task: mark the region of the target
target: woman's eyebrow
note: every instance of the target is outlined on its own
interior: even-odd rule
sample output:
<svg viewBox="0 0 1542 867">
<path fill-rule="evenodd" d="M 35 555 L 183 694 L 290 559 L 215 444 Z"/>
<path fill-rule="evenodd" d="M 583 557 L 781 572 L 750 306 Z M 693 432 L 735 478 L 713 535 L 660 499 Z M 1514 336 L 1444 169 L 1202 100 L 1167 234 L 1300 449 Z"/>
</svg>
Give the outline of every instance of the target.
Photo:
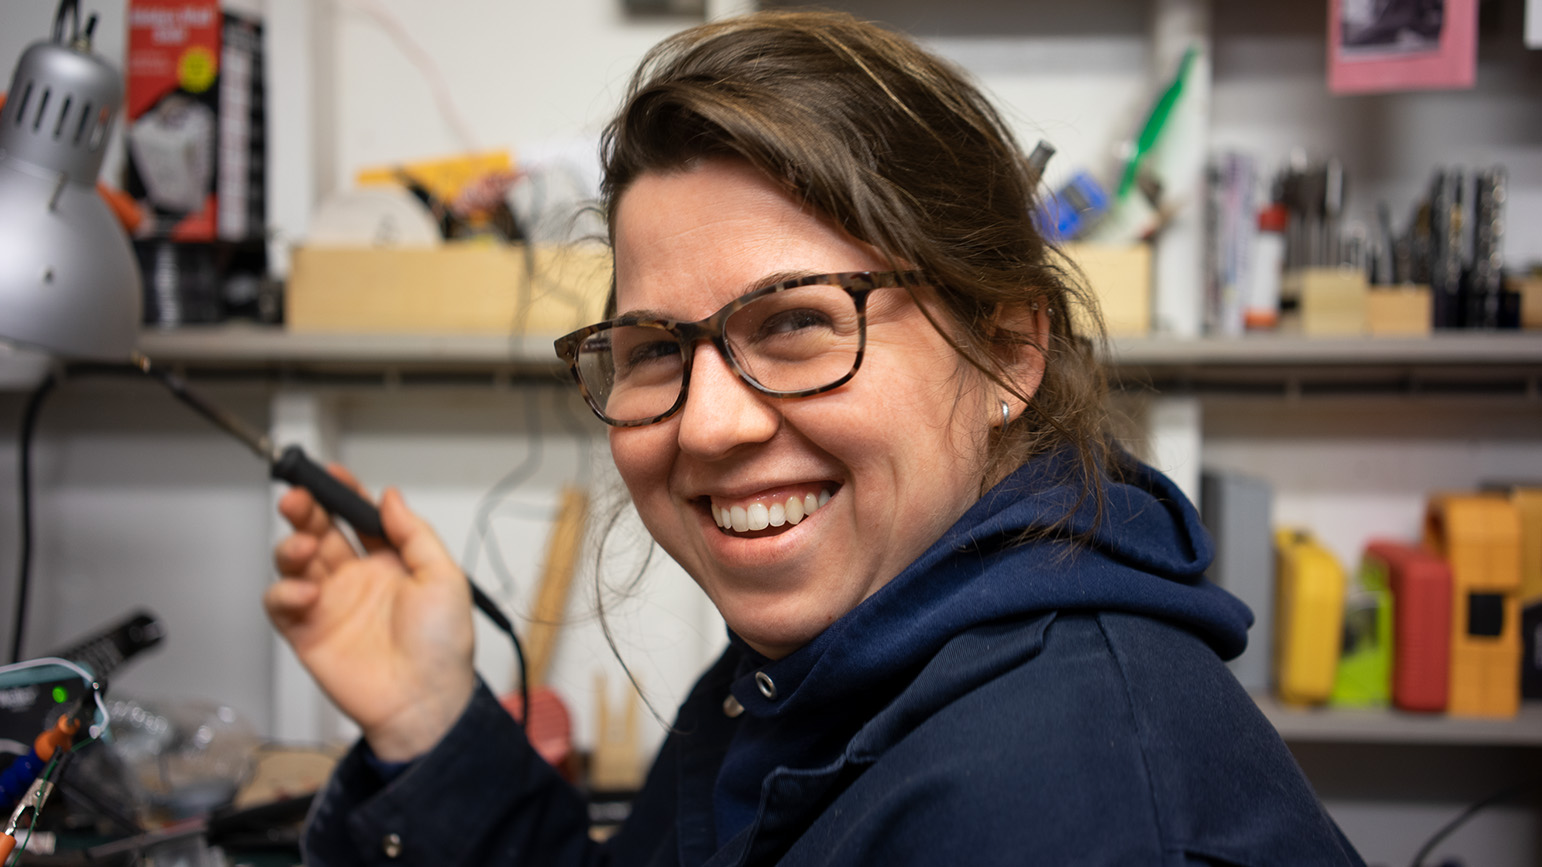
<svg viewBox="0 0 1542 867">
<path fill-rule="evenodd" d="M 736 299 L 765 288 L 789 281 L 829 273 L 805 269 L 773 272 L 743 285 L 734 296 Z M 636 308 L 617 313 L 615 318 L 660 319 L 671 321 L 681 321 L 668 313 L 654 308 Z"/>
</svg>

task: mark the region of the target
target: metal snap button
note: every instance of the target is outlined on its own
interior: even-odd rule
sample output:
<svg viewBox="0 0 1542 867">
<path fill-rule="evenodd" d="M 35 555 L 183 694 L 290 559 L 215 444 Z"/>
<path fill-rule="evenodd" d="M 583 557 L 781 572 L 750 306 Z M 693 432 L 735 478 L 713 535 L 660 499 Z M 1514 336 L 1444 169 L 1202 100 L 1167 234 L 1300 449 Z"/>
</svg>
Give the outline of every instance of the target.
<svg viewBox="0 0 1542 867">
<path fill-rule="evenodd" d="M 394 833 L 390 833 L 383 838 L 381 844 L 382 851 L 387 858 L 394 859 L 398 858 L 401 854 L 403 847 L 400 835 Z"/>
<path fill-rule="evenodd" d="M 726 716 L 730 718 L 736 718 L 742 714 L 744 710 L 743 706 L 735 696 L 729 694 L 725 699 L 722 706 Z"/>
<path fill-rule="evenodd" d="M 764 697 L 769 700 L 774 700 L 777 695 L 777 690 L 775 685 L 771 678 L 763 672 L 758 671 L 755 675 L 755 679 L 759 690 Z"/>
</svg>

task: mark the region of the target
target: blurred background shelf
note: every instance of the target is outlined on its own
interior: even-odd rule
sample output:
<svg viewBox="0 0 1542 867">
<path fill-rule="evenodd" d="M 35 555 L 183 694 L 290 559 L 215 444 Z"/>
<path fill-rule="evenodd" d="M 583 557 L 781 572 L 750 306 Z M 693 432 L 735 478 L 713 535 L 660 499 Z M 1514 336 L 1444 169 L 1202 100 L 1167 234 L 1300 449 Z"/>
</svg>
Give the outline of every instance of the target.
<svg viewBox="0 0 1542 867">
<path fill-rule="evenodd" d="M 1362 391 L 1447 394 L 1472 390 L 1542 398 L 1542 332 L 1460 332 L 1420 338 L 1312 338 L 1269 334 L 1242 338 L 1120 338 L 1109 345 L 1114 381 L 1122 387 L 1175 393 L 1220 391 L 1235 392 L 1340 393 Z M 182 366 L 192 372 L 446 374 L 529 377 L 561 374 L 564 368 L 552 351 L 553 336 L 346 334 L 293 333 L 280 328 L 240 325 L 218 325 L 143 331 L 139 348 L 155 361 Z"/>
<path fill-rule="evenodd" d="M 1542 703 L 1523 702 L 1519 716 L 1510 720 L 1471 719 L 1429 714 L 1417 714 L 1388 709 L 1297 708 L 1283 704 L 1274 696 L 1254 696 L 1257 704 L 1284 739 L 1291 743 L 1337 743 L 1517 747 L 1542 747 Z"/>
<path fill-rule="evenodd" d="M 143 331 L 139 349 L 158 363 L 175 365 L 193 374 L 271 374 L 292 377 L 363 376 L 367 377 L 482 380 L 537 379 L 563 375 L 565 370 L 552 348 L 553 335 L 524 336 L 424 334 L 420 335 L 292 333 L 281 328 L 240 325 L 221 325 Z"/>
<path fill-rule="evenodd" d="M 1542 395 L 1542 332 L 1450 332 L 1421 337 L 1308 337 L 1269 334 L 1234 338 L 1125 338 L 1111 342 L 1112 379 L 1125 390 L 1150 390 L 1167 394 L 1314 395 L 1374 394 L 1430 396 L 1471 394 L 1504 395 L 1534 399 Z"/>
</svg>

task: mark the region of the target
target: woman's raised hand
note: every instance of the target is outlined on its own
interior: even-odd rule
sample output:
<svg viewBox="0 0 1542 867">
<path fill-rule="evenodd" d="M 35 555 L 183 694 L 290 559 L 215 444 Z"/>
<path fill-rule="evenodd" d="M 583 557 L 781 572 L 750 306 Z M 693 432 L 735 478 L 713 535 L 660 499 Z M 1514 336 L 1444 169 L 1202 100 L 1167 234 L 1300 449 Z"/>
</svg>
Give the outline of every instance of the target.
<svg viewBox="0 0 1542 867">
<path fill-rule="evenodd" d="M 361 556 L 309 493 L 297 487 L 283 495 L 278 509 L 294 531 L 275 547 L 275 560 L 281 578 L 268 589 L 263 602 L 271 620 L 333 702 L 360 726 L 375 755 L 387 761 L 405 761 L 423 754 L 442 738 L 467 705 L 476 683 L 472 665 L 473 633 L 470 585 L 432 529 L 406 506 L 399 492 L 388 488 L 378 505 L 387 540 L 363 539 L 366 550 Z M 333 466 L 329 471 L 357 490 L 360 485 L 346 470 Z"/>
</svg>

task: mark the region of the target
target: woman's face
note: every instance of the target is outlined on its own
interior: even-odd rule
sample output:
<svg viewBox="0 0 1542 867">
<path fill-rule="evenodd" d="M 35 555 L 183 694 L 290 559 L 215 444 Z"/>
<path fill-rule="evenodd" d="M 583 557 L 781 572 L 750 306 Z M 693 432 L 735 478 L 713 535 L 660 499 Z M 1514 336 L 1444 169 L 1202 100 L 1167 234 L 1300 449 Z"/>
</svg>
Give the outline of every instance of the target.
<svg viewBox="0 0 1542 867">
<path fill-rule="evenodd" d="M 854 379 L 831 391 L 805 398 L 779 399 L 762 395 L 737 378 L 713 345 L 696 344 L 687 400 L 678 414 L 650 426 L 610 430 L 613 457 L 645 524 L 659 544 L 697 581 L 736 633 L 767 657 L 778 658 L 800 647 L 889 581 L 955 522 L 979 495 L 989 428 L 1001 418 L 996 391 L 948 346 L 904 289 L 881 289 L 869 297 L 866 357 Z M 622 196 L 616 213 L 615 245 L 617 308 L 621 314 L 645 311 L 678 320 L 698 320 L 752 289 L 792 275 L 886 269 L 877 253 L 799 206 L 760 174 L 739 162 L 718 159 L 676 172 L 642 174 Z M 714 512 L 772 507 L 811 500 L 818 507 L 796 523 L 745 531 L 719 527 Z"/>
</svg>

